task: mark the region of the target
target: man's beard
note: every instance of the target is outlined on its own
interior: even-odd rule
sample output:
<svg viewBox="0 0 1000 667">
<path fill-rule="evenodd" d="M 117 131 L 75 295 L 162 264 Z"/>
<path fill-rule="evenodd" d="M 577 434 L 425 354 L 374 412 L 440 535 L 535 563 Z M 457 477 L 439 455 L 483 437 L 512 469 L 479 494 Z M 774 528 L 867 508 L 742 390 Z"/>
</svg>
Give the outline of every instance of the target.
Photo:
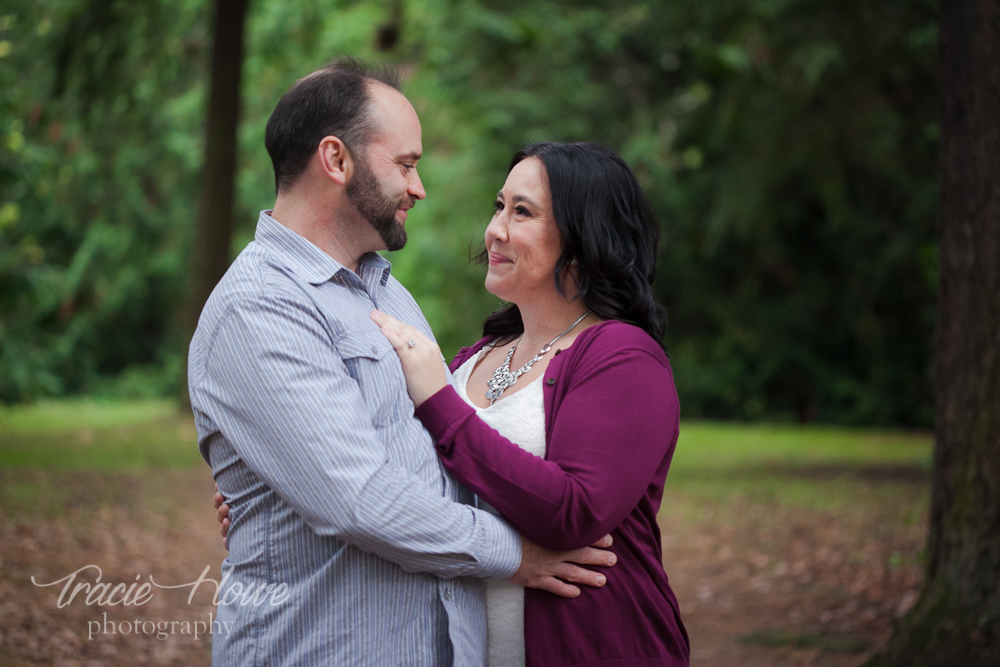
<svg viewBox="0 0 1000 667">
<path fill-rule="evenodd" d="M 405 206 L 407 202 L 399 200 L 393 201 L 385 195 L 379 182 L 370 168 L 366 156 L 362 155 L 355 162 L 355 175 L 348 184 L 346 190 L 349 200 L 379 235 L 388 250 L 393 251 L 403 248 L 407 239 L 407 234 L 403 225 L 396 220 L 396 211 Z M 411 197 L 410 206 L 414 202 Z"/>
</svg>

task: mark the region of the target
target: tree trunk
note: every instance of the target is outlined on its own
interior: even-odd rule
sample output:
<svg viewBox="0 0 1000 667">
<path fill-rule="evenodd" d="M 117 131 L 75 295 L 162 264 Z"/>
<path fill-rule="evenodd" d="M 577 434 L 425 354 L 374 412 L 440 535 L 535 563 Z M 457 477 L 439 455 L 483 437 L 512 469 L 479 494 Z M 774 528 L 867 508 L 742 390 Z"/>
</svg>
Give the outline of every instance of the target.
<svg viewBox="0 0 1000 667">
<path fill-rule="evenodd" d="M 868 664 L 875 665 L 994 667 L 1000 664 L 1000 0 L 942 0 L 940 5 L 941 139 L 940 170 L 941 198 L 939 214 L 941 273 L 935 348 L 936 444 L 926 580 L 920 600 L 902 624 L 886 651 Z"/>
<path fill-rule="evenodd" d="M 241 70 L 243 58 L 244 29 L 248 0 L 215 0 L 214 38 L 206 132 L 206 138 L 199 207 L 192 244 L 192 270 L 184 312 L 185 348 L 194 331 L 203 306 L 230 263 L 236 166 L 237 133 L 239 118 Z M 187 396 L 186 381 L 181 389 L 183 397 Z"/>
</svg>

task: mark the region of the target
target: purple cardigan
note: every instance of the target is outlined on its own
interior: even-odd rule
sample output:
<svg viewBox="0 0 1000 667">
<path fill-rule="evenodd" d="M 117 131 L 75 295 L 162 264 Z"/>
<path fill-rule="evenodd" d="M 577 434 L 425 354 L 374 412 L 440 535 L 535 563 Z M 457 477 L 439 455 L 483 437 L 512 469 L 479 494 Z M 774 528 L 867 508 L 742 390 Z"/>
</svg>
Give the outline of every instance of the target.
<svg viewBox="0 0 1000 667">
<path fill-rule="evenodd" d="M 491 504 L 527 539 L 550 550 L 569 550 L 588 545 L 610 532 L 619 562 L 607 571 L 608 583 L 600 589 L 584 588 L 581 595 L 571 601 L 537 589 L 526 589 L 524 614 L 527 665 L 550 667 L 569 665 L 636 667 L 689 665 L 689 643 L 676 600 L 663 567 L 659 528 L 656 521 L 666 477 L 679 432 L 679 407 L 669 362 L 657 343 L 640 328 L 613 320 L 585 329 L 569 348 L 556 352 L 544 374 L 546 456 L 543 460 L 519 448 L 482 421 L 450 386 L 440 390 L 415 411 L 435 439 L 443 464 L 459 480 Z M 488 342 L 485 338 L 472 347 L 461 350 L 452 362 L 453 371 Z"/>
</svg>

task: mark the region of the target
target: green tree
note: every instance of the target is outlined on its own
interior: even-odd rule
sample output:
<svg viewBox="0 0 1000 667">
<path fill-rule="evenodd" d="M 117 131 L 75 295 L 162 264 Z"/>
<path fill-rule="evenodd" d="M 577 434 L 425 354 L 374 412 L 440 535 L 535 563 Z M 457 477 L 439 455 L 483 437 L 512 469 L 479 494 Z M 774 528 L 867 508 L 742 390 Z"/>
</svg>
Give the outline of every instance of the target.
<svg viewBox="0 0 1000 667">
<path fill-rule="evenodd" d="M 941 282 L 935 346 L 936 366 L 936 445 L 926 579 L 922 596 L 903 623 L 886 652 L 868 664 L 874 666 L 941 667 L 986 667 L 1000 664 L 1000 414 L 1000 180 L 1000 14 L 1000 2 L 963 0 L 941 4 L 941 215 Z"/>
<path fill-rule="evenodd" d="M 422 116 L 433 147 L 462 162 L 462 187 L 486 208 L 510 154 L 524 141 L 591 139 L 618 149 L 635 169 L 664 220 L 666 233 L 658 286 L 674 320 L 668 342 L 687 416 L 930 424 L 931 405 L 928 367 L 937 263 L 932 233 L 935 204 L 934 44 L 936 32 L 933 2 L 924 0 L 878 5 L 858 1 L 832 4 L 813 1 L 628 2 L 609 8 L 603 3 L 451 0 L 443 10 L 415 14 L 424 23 L 411 47 L 420 66 L 418 92 L 433 91 L 438 106 Z M 452 213 L 458 194 L 446 197 Z"/>
<path fill-rule="evenodd" d="M 935 8 L 929 0 L 889 3 L 746 0 L 602 3 L 588 1 L 388 0 L 320 6 L 309 0 L 259 0 L 247 17 L 242 120 L 238 125 L 232 243 L 216 243 L 213 266 L 221 266 L 251 239 L 257 212 L 273 203 L 273 182 L 262 140 L 264 124 L 276 100 L 297 78 L 341 53 L 384 56 L 401 64 L 408 92 L 424 122 L 425 157 L 420 168 L 430 196 L 412 211 L 409 247 L 392 256 L 395 274 L 416 294 L 447 353 L 472 340 L 496 300 L 482 289 L 482 268 L 468 264 L 469 248 L 479 243 L 509 156 L 525 141 L 591 139 L 613 146 L 632 164 L 664 220 L 665 236 L 658 288 L 674 320 L 668 340 L 686 416 L 922 424 L 932 421 L 928 365 L 937 257 L 932 231 L 935 206 Z M 0 401 L 128 386 L 130 377 L 150 391 L 169 391 L 180 376 L 185 329 L 176 320 L 189 274 L 194 230 L 205 136 L 221 136 L 205 127 L 211 4 L 198 1 L 11 0 L 0 13 L 0 152 Z"/>
<path fill-rule="evenodd" d="M 184 316 L 185 340 L 193 334 L 201 311 L 212 290 L 224 274 L 231 262 L 234 196 L 237 172 L 237 138 L 239 123 L 241 76 L 244 54 L 244 35 L 248 0 L 216 0 L 213 21 L 213 44 L 200 201 L 192 246 L 192 270 Z M 186 396 L 188 388 L 181 386 L 181 393 Z"/>
<path fill-rule="evenodd" d="M 149 391 L 162 391 L 173 384 L 180 364 L 176 347 L 162 344 L 169 333 L 185 267 L 180 253 L 189 239 L 184 221 L 192 218 L 190 195 L 195 183 L 196 146 L 187 135 L 186 118 L 198 107 L 200 70 L 188 66 L 204 48 L 200 1 L 132 3 L 121 0 L 74 0 L 60 3 L 6 2 L 2 14 L 4 55 L 0 60 L 0 136 L 3 140 L 0 174 L 0 341 L 0 401 L 28 400 L 41 396 L 94 390 L 102 378 L 129 370 L 144 378 Z"/>
</svg>

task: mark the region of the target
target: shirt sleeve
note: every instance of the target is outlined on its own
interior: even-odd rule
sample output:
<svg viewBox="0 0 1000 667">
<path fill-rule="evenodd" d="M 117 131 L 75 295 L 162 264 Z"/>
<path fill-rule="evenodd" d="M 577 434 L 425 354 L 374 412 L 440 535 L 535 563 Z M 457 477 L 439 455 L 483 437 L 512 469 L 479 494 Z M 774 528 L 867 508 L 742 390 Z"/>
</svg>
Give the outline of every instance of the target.
<svg viewBox="0 0 1000 667">
<path fill-rule="evenodd" d="M 207 355 L 207 365 L 192 394 L 251 469 L 319 534 L 334 536 L 400 565 L 406 571 L 420 571 L 442 576 L 510 577 L 518 568 L 521 556 L 519 536 L 506 524 L 486 512 L 449 500 L 390 459 L 377 433 L 357 382 L 349 375 L 328 331 L 313 312 L 292 300 L 269 296 L 235 306 L 225 317 Z"/>
<path fill-rule="evenodd" d="M 615 529 L 637 505 L 671 458 L 678 433 L 679 408 L 670 369 L 643 349 L 622 349 L 604 358 L 583 363 L 575 370 L 550 427 L 546 459 L 534 456 L 509 441 L 475 415 L 475 411 L 448 386 L 423 403 L 415 412 L 438 442 L 437 449 L 448 471 L 495 507 L 523 536 L 550 550 L 566 550 L 588 545 Z"/>
</svg>

